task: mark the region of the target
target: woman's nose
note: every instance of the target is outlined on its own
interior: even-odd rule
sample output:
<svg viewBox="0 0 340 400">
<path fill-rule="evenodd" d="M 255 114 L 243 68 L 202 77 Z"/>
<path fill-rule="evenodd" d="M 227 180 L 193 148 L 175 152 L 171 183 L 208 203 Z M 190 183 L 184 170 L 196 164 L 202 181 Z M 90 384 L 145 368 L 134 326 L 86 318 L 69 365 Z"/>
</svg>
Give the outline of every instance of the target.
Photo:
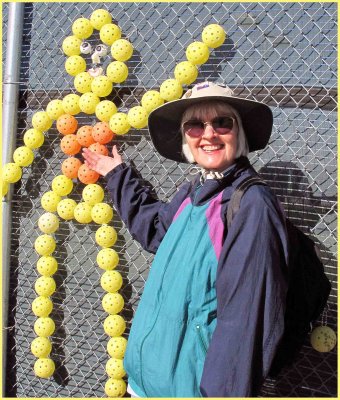
<svg viewBox="0 0 340 400">
<path fill-rule="evenodd" d="M 211 124 L 206 124 L 205 127 L 204 132 L 202 136 L 202 137 L 207 138 L 211 138 L 215 136 L 216 134 L 216 133 Z"/>
</svg>

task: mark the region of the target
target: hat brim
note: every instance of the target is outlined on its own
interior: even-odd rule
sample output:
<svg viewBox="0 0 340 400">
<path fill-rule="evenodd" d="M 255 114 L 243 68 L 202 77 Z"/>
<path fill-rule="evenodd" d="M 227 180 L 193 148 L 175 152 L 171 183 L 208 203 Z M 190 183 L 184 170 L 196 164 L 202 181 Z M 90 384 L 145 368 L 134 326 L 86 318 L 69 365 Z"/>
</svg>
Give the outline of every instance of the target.
<svg viewBox="0 0 340 400">
<path fill-rule="evenodd" d="M 239 113 L 250 151 L 260 150 L 266 147 L 270 137 L 273 125 L 273 116 L 270 108 L 265 104 L 254 101 L 241 98 L 225 96 L 208 96 L 194 98 L 180 99 L 166 103 L 151 112 L 148 121 L 148 125 L 152 141 L 157 151 L 164 157 L 179 162 L 188 163 L 182 152 L 182 135 L 180 131 L 182 118 L 183 114 L 189 106 L 212 100 L 222 101 L 231 106 Z"/>
</svg>

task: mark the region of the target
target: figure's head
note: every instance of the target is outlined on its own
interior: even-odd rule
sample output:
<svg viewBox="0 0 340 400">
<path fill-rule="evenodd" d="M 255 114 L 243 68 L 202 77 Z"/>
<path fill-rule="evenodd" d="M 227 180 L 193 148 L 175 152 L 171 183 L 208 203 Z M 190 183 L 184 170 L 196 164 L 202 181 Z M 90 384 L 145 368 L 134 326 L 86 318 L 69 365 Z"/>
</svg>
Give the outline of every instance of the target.
<svg viewBox="0 0 340 400">
<path fill-rule="evenodd" d="M 196 162 L 205 168 L 219 171 L 225 169 L 237 158 L 249 152 L 265 148 L 269 140 L 273 124 L 272 112 L 268 106 L 259 102 L 235 97 L 230 87 L 218 85 L 212 82 L 206 82 L 196 85 L 185 93 L 182 99 L 169 102 L 152 111 L 149 117 L 149 129 L 152 140 L 158 152 L 163 156 L 171 160 L 188 163 Z M 208 148 L 208 145 L 216 146 Z"/>
</svg>

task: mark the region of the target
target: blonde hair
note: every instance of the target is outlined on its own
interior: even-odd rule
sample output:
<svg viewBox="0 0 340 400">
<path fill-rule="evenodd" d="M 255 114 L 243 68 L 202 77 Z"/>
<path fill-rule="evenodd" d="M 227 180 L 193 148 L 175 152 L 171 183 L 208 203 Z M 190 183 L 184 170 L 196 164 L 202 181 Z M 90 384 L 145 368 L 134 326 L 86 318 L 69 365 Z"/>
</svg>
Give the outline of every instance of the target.
<svg viewBox="0 0 340 400">
<path fill-rule="evenodd" d="M 241 119 L 239 114 L 233 107 L 222 101 L 211 100 L 194 105 L 190 106 L 184 113 L 182 117 L 181 124 L 185 121 L 195 118 L 201 119 L 206 117 L 208 113 L 212 118 L 216 117 L 225 113 L 231 113 L 235 116 L 238 125 L 237 146 L 236 154 L 235 158 L 242 156 L 247 156 L 249 152 L 249 148 L 246 137 L 244 131 Z M 182 138 L 182 150 L 183 154 L 189 163 L 194 163 L 195 161 L 188 144 L 184 133 L 181 126 Z"/>
</svg>

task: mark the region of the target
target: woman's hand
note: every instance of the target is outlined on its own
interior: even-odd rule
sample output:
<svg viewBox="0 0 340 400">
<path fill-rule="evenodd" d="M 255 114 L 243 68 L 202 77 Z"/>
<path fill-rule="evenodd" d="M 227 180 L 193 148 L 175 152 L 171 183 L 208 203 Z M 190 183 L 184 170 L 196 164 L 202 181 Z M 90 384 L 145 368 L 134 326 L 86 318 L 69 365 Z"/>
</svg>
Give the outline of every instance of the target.
<svg viewBox="0 0 340 400">
<path fill-rule="evenodd" d="M 112 155 L 113 157 L 101 155 L 91 151 L 87 148 L 83 148 L 82 154 L 84 158 L 85 163 L 88 167 L 101 175 L 105 176 L 109 172 L 117 166 L 123 163 L 122 156 L 118 153 L 116 145 L 112 147 Z"/>
</svg>

